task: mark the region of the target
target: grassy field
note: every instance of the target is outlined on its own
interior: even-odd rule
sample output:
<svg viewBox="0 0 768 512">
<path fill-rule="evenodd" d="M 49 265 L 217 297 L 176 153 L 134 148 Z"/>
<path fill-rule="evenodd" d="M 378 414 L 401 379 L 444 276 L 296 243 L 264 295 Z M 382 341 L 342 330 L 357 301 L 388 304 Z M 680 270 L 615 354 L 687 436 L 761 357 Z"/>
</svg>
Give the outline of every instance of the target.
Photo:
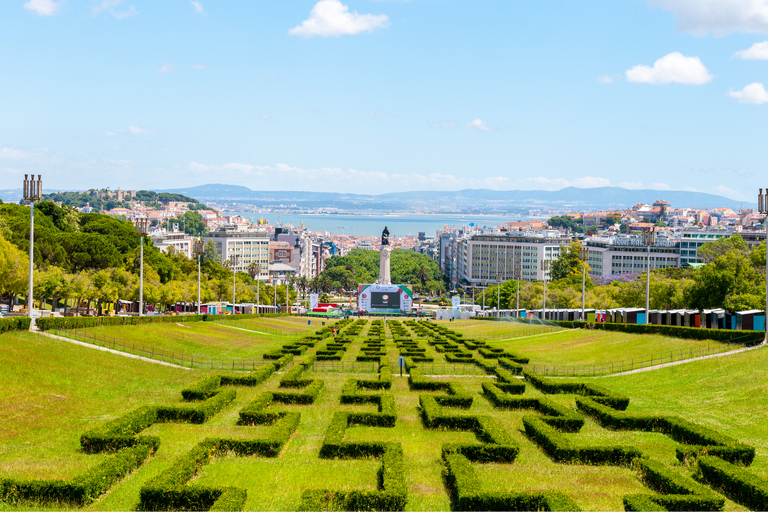
<svg viewBox="0 0 768 512">
<path fill-rule="evenodd" d="M 181 370 L 129 359 L 28 333 L 0 334 L 0 432 L 0 478 L 70 478 L 103 460 L 103 455 L 85 455 L 78 446 L 81 432 L 145 404 L 172 404 L 181 402 L 180 389 L 207 376 L 210 372 Z M 759 349 L 732 356 L 708 360 L 628 376 L 586 379 L 631 396 L 629 411 L 678 415 L 728 434 L 758 448 L 753 470 L 768 478 L 768 349 Z M 224 456 L 216 459 L 195 477 L 194 484 L 238 486 L 248 490 L 247 510 L 296 510 L 303 489 L 375 489 L 380 460 L 324 460 L 317 455 L 335 411 L 375 411 L 374 405 L 340 405 L 339 396 L 349 374 L 315 372 L 308 375 L 326 383 L 315 405 L 274 405 L 274 410 L 301 412 L 299 428 L 278 458 Z M 491 377 L 444 377 L 460 384 L 475 398 L 469 410 L 451 409 L 451 414 L 480 414 L 494 417 L 522 448 L 514 464 L 473 464 L 485 490 L 563 491 L 585 510 L 618 510 L 625 494 L 650 492 L 630 467 L 568 465 L 555 463 L 523 433 L 522 417 L 533 412 L 496 410 L 481 393 L 481 384 Z M 392 388 L 398 417 L 395 428 L 349 427 L 345 441 L 394 441 L 402 444 L 407 468 L 408 510 L 450 510 L 450 503 L 442 477 L 441 445 L 451 442 L 478 443 L 470 432 L 429 430 L 423 426 L 418 409 L 420 392 L 410 391 L 406 378 L 396 377 Z M 204 425 L 167 423 L 153 425 L 145 433 L 161 437 L 161 447 L 151 459 L 88 508 L 95 510 L 136 510 L 140 487 L 207 436 L 262 437 L 271 427 L 238 427 L 238 412 L 263 391 L 278 388 L 280 375 L 274 375 L 257 388 L 237 387 L 237 399 Z M 599 356 L 602 344 L 610 354 L 656 349 L 674 341 L 646 336 L 618 337 L 613 332 L 575 331 L 533 338 L 504 344 L 535 359 L 547 354 L 554 358 L 558 349 L 572 361 Z M 675 442 L 658 433 L 608 431 L 588 417 L 581 433 L 568 435 L 578 445 L 629 444 L 685 475 L 691 471 L 675 461 Z M 202 324 L 189 339 L 201 338 L 212 352 L 242 331 Z M 155 331 L 142 326 L 125 327 L 138 340 L 148 336 L 161 340 L 165 328 L 167 337 L 182 340 L 196 324 L 185 327 L 167 323 Z M 575 409 L 574 395 L 546 395 L 550 399 Z M 528 385 L 526 395 L 541 396 L 540 392 Z M 728 500 L 726 510 L 741 510 L 740 506 Z M 388 346 L 390 359 L 398 355 L 393 345 Z M 0 503 L 0 509 L 21 508 Z M 348 357 L 353 357 L 359 348 L 353 346 Z"/>
</svg>

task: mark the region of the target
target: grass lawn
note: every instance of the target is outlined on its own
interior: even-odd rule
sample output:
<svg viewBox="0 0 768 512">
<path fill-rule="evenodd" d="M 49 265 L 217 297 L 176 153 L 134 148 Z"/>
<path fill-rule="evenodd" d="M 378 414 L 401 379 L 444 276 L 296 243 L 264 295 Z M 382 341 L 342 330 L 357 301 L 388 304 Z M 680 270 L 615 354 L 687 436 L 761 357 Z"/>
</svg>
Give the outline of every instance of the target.
<svg viewBox="0 0 768 512">
<path fill-rule="evenodd" d="M 134 360 L 27 333 L 7 333 L 0 336 L 0 448 L 0 478 L 70 478 L 103 460 L 104 456 L 81 453 L 78 438 L 87 429 L 143 405 L 180 403 L 180 389 L 212 373 L 180 370 Z M 586 379 L 631 396 L 629 411 L 679 415 L 755 446 L 758 454 L 752 468 L 768 478 L 768 349 L 760 349 L 733 356 L 697 362 L 630 376 Z M 271 410 L 301 412 L 299 428 L 277 458 L 222 456 L 205 466 L 190 483 L 247 488 L 246 510 L 296 510 L 303 490 L 317 488 L 375 490 L 380 459 L 344 460 L 320 459 L 318 453 L 335 411 L 376 411 L 375 405 L 340 405 L 341 390 L 349 377 L 369 378 L 373 375 L 317 372 L 306 375 L 326 382 L 315 405 L 272 404 Z M 632 493 L 650 493 L 632 468 L 557 464 L 523 433 L 522 417 L 535 412 L 498 410 L 480 393 L 487 376 L 456 376 L 442 378 L 460 383 L 475 398 L 469 410 L 446 408 L 447 413 L 492 416 L 522 448 L 513 464 L 472 464 L 485 490 L 564 492 L 584 510 L 622 510 L 622 496 Z M 394 428 L 352 426 L 346 430 L 345 441 L 388 441 L 401 443 L 405 459 L 408 494 L 407 510 L 450 510 L 450 501 L 444 485 L 441 448 L 444 443 L 478 443 L 474 433 L 425 429 L 418 410 L 420 392 L 410 390 L 406 379 L 396 375 L 390 393 L 395 397 L 397 420 Z M 161 437 L 161 446 L 155 455 L 88 508 L 95 510 L 136 510 L 140 487 L 205 438 L 218 436 L 252 438 L 268 436 L 271 426 L 247 427 L 237 425 L 238 412 L 265 390 L 278 389 L 280 373 L 255 388 L 238 387 L 236 399 L 204 425 L 168 423 L 151 425 L 144 433 Z M 612 356 L 634 350 L 648 354 L 675 341 L 655 336 L 626 336 L 604 331 L 573 331 L 511 342 L 494 342 L 534 358 L 556 357 L 558 350 L 572 362 L 600 356 L 602 346 Z M 581 433 L 567 434 L 574 445 L 628 444 L 683 474 L 690 475 L 692 470 L 676 463 L 674 440 L 657 433 L 605 430 L 588 417 Z M 138 340 L 149 337 L 159 343 L 197 343 L 213 352 L 237 341 L 240 331 L 209 324 L 190 323 L 188 328 L 170 324 L 125 327 L 124 334 Z M 574 395 L 546 395 L 550 399 L 575 409 Z M 529 384 L 525 395 L 544 396 Z M 741 510 L 740 506 L 728 500 L 726 510 Z M 352 357 L 359 349 L 356 341 L 346 357 Z M 0 504 L 0 510 L 20 507 Z M 390 338 L 388 352 L 395 348 Z"/>
<path fill-rule="evenodd" d="M 645 359 L 661 355 L 668 356 L 673 352 L 703 349 L 709 346 L 724 350 L 740 347 L 714 341 L 682 339 L 659 335 L 641 335 L 610 331 L 582 329 L 570 330 L 506 341 L 488 341 L 491 345 L 505 348 L 512 352 L 530 357 L 531 363 L 561 365 L 586 365 Z"/>
</svg>

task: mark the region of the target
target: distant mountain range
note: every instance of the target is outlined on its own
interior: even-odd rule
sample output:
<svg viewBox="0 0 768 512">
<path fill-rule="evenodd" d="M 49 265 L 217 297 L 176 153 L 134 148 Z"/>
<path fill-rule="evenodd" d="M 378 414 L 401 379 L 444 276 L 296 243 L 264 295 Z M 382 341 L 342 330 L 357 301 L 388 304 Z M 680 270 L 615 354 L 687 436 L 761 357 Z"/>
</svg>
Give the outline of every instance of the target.
<svg viewBox="0 0 768 512">
<path fill-rule="evenodd" d="M 344 209 L 464 211 L 516 211 L 543 208 L 571 208 L 575 210 L 612 209 L 627 208 L 639 203 L 650 204 L 661 199 L 666 200 L 672 207 L 713 208 L 718 207 L 741 208 L 740 202 L 721 196 L 698 192 L 681 191 L 633 190 L 616 187 L 582 188 L 570 187 L 555 191 L 531 190 L 519 190 L 497 191 L 485 189 L 469 189 L 457 191 L 423 191 L 381 194 L 377 195 L 296 191 L 255 191 L 243 186 L 233 185 L 209 184 L 195 187 L 161 190 L 165 192 L 183 194 L 202 201 L 255 203 L 260 206 L 296 205 L 303 207 L 333 207 Z M 747 204 L 744 208 L 750 208 L 755 205 Z"/>
<path fill-rule="evenodd" d="M 377 210 L 483 213 L 505 212 L 526 213 L 530 210 L 543 209 L 568 209 L 576 211 L 618 209 L 630 207 L 638 203 L 650 204 L 657 200 L 664 199 L 674 208 L 687 207 L 707 209 L 718 207 L 728 207 L 738 210 L 743 203 L 721 196 L 697 192 L 648 190 L 633 190 L 616 187 L 582 188 L 570 187 L 555 191 L 531 190 L 517 190 L 499 191 L 484 189 L 469 189 L 457 191 L 425 191 L 394 193 L 375 195 L 297 191 L 256 191 L 240 185 L 208 184 L 194 187 L 160 190 L 156 191 L 187 195 L 202 202 L 231 203 L 235 202 L 255 204 L 261 207 L 274 207 L 294 205 L 304 208 L 336 208 L 344 210 Z M 7 202 L 17 202 L 21 197 L 21 189 L 0 190 L 0 199 Z M 755 204 L 747 203 L 743 208 L 754 208 Z"/>
</svg>

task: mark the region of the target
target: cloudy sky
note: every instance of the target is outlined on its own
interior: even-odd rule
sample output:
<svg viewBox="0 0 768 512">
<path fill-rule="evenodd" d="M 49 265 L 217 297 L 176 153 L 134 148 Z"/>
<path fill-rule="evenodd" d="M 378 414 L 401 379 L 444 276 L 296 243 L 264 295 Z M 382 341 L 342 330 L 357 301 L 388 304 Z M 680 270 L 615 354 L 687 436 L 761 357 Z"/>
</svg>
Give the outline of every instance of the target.
<svg viewBox="0 0 768 512">
<path fill-rule="evenodd" d="M 612 185 L 633 188 L 698 190 L 754 202 L 758 187 L 768 186 L 768 0 L 290 0 L 2 0 L 0 12 L 0 190 L 20 187 L 24 173 L 43 173 L 45 188 L 80 189 L 95 187 L 160 189 L 225 182 L 263 190 L 308 190 L 374 193 L 429 189 L 551 189 Z"/>
</svg>

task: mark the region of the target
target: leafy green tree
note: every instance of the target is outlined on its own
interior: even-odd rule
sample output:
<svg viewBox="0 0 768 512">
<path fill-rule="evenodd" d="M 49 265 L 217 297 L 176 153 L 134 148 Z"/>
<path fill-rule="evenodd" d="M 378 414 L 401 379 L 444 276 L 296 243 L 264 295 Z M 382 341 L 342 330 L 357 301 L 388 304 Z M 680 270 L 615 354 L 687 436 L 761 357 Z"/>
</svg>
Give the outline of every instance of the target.
<svg viewBox="0 0 768 512">
<path fill-rule="evenodd" d="M 730 237 L 724 237 L 704 243 L 697 251 L 697 255 L 702 259 L 704 263 L 710 263 L 727 252 L 733 250 L 745 255 L 749 253 L 749 248 L 747 244 L 739 234 L 735 234 Z"/>
<path fill-rule="evenodd" d="M 753 261 L 749 254 L 744 253 L 741 247 L 729 250 L 695 271 L 693 282 L 686 292 L 686 297 L 691 307 L 698 309 L 721 308 L 729 310 L 760 309 L 764 308 L 765 302 L 765 277 L 759 268 L 753 265 Z"/>
<path fill-rule="evenodd" d="M 579 257 L 579 252 L 582 246 L 578 241 L 573 241 L 567 246 L 561 245 L 559 257 L 550 263 L 550 279 L 553 281 L 566 278 L 574 274 L 578 274 L 579 278 L 579 286 L 581 285 L 582 263 Z M 586 267 L 586 273 L 589 274 L 589 264 Z"/>
<path fill-rule="evenodd" d="M 0 297 L 9 297 L 11 303 L 15 296 L 20 295 L 24 290 L 27 284 L 28 276 L 28 257 L 14 245 L 10 241 L 6 241 L 0 233 Z"/>
</svg>

